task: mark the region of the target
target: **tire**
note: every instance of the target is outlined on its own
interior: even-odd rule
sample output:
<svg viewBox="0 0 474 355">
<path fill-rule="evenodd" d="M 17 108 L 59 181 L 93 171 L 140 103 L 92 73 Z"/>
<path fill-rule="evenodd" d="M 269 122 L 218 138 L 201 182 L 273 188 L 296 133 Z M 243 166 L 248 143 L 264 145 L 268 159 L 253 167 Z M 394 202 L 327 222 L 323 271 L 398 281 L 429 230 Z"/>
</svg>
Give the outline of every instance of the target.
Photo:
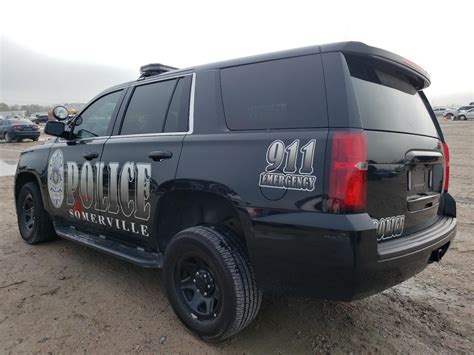
<svg viewBox="0 0 474 355">
<path fill-rule="evenodd" d="M 467 120 L 466 116 L 464 115 L 460 115 L 459 118 L 461 120 Z"/>
<path fill-rule="evenodd" d="M 47 212 L 44 207 L 41 195 L 38 186 L 35 182 L 29 182 L 22 186 L 17 199 L 16 204 L 18 225 L 21 236 L 26 243 L 31 244 L 36 244 L 55 239 L 56 235 L 52 222 Z"/>
<path fill-rule="evenodd" d="M 12 138 L 9 132 L 6 132 L 5 135 L 5 141 L 8 143 L 12 142 Z"/>
<path fill-rule="evenodd" d="M 245 328 L 255 317 L 260 307 L 262 296 L 258 286 L 244 246 L 242 241 L 226 230 L 213 226 L 198 226 L 184 230 L 173 237 L 166 249 L 163 266 L 164 282 L 169 300 L 175 312 L 186 327 L 203 340 L 214 342 L 221 341 L 235 334 Z M 206 296 L 206 290 L 210 290 Z"/>
<path fill-rule="evenodd" d="M 35 137 L 34 139 L 33 137 L 33 141 L 35 141 L 35 142 L 39 140 L 39 137 Z"/>
</svg>

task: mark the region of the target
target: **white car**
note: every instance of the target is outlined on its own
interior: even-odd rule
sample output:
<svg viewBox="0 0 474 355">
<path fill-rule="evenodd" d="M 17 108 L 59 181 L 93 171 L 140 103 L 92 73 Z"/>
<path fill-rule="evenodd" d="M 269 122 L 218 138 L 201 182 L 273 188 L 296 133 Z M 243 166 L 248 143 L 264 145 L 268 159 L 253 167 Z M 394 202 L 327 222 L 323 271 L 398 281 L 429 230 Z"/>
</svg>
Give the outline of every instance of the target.
<svg viewBox="0 0 474 355">
<path fill-rule="evenodd" d="M 434 112 L 436 116 L 444 116 L 447 111 L 449 111 L 449 109 L 445 107 L 433 107 L 433 112 Z"/>
<path fill-rule="evenodd" d="M 463 111 L 464 112 L 459 111 L 459 113 L 457 117 L 461 120 L 474 119 L 474 107 L 471 108 L 471 109 Z"/>
<path fill-rule="evenodd" d="M 445 106 L 441 107 L 433 107 L 433 110 L 436 116 L 439 117 L 439 116 L 444 117 L 450 120 L 455 119 L 457 116 L 457 110 L 453 108 L 449 108 Z"/>
</svg>

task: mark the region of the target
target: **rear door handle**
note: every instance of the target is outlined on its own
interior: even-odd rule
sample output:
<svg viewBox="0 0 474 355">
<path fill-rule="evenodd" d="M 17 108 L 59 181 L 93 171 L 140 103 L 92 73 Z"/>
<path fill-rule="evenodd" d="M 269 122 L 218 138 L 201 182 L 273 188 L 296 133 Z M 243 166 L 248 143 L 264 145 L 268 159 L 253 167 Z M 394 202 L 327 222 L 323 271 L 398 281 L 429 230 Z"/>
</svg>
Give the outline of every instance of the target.
<svg viewBox="0 0 474 355">
<path fill-rule="evenodd" d="M 441 153 L 432 151 L 409 151 L 406 155 L 406 163 L 409 164 L 426 163 L 424 164 L 436 163 L 440 162 L 443 158 L 443 156 Z"/>
<path fill-rule="evenodd" d="M 91 160 L 96 158 L 100 155 L 96 152 L 91 152 L 87 153 L 84 153 L 83 156 L 86 160 Z"/>
<path fill-rule="evenodd" d="M 159 162 L 165 159 L 170 159 L 172 156 L 172 152 L 166 151 L 151 151 L 148 156 L 150 158 L 155 161 L 157 161 Z"/>
</svg>

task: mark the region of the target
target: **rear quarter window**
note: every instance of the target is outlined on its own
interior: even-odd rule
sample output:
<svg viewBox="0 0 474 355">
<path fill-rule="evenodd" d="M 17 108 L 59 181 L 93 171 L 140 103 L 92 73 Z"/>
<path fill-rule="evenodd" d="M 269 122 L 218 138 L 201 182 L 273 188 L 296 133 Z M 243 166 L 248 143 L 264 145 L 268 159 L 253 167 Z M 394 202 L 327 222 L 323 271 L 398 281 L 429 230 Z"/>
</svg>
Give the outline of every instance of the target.
<svg viewBox="0 0 474 355">
<path fill-rule="evenodd" d="M 251 130 L 301 128 L 327 127 L 326 100 L 321 60 L 319 55 L 308 55 L 226 68 L 221 70 L 221 82 L 223 103 L 227 125 L 231 130 Z"/>
<path fill-rule="evenodd" d="M 379 66 L 373 62 L 369 62 L 357 57 L 346 56 L 347 61 L 351 76 L 352 85 L 355 93 L 362 122 L 363 129 L 410 133 L 438 137 L 438 133 L 427 108 L 414 83 L 395 69 L 385 66 Z"/>
</svg>

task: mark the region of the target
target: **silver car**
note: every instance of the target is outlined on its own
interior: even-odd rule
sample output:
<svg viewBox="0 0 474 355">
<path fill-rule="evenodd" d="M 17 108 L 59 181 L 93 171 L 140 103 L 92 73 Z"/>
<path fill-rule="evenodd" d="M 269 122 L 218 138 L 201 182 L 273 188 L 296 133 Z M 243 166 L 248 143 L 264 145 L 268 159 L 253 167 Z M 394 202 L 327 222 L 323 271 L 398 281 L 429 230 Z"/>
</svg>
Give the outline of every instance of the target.
<svg viewBox="0 0 474 355">
<path fill-rule="evenodd" d="M 474 119 L 474 107 L 471 108 L 471 109 L 464 111 L 463 110 L 462 114 L 460 110 L 457 117 L 461 120 Z"/>
<path fill-rule="evenodd" d="M 436 116 L 438 117 L 440 116 L 445 117 L 450 120 L 455 118 L 457 114 L 457 113 L 456 109 L 450 108 L 443 106 L 445 107 L 433 107 L 433 110 Z"/>
<path fill-rule="evenodd" d="M 470 105 L 466 106 L 463 106 L 457 109 L 456 115 L 455 119 L 463 119 L 463 120 L 467 119 L 467 118 L 466 114 L 469 110 L 474 109 L 474 106 Z"/>
</svg>

